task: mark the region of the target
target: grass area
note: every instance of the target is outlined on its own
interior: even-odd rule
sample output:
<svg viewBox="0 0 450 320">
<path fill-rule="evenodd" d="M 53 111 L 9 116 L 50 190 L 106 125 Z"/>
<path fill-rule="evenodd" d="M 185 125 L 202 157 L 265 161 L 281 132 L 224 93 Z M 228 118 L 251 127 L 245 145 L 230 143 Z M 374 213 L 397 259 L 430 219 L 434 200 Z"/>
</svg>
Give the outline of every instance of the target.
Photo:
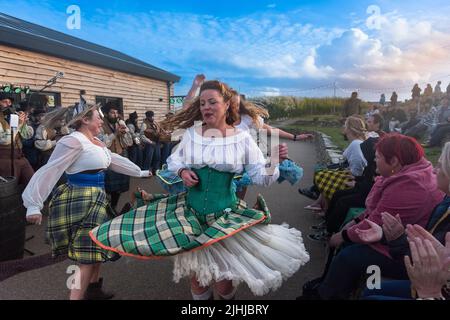
<svg viewBox="0 0 450 320">
<path fill-rule="evenodd" d="M 262 106 L 267 109 L 272 119 L 302 117 L 309 115 L 320 115 L 339 114 L 346 102 L 347 98 L 330 97 L 316 98 L 299 97 L 289 96 L 277 96 L 275 97 L 257 97 L 250 99 L 250 101 Z M 361 109 L 365 110 L 369 107 L 369 103 L 361 100 Z"/>
<path fill-rule="evenodd" d="M 331 139 L 340 149 L 344 150 L 349 142 L 344 140 L 344 136 L 342 134 L 342 127 L 328 127 L 306 126 L 302 126 L 292 125 L 290 126 L 282 127 L 287 131 L 295 132 L 308 131 L 319 131 L 331 137 Z M 442 150 L 442 147 L 435 147 L 431 148 L 424 148 L 427 159 L 436 165 Z"/>
<path fill-rule="evenodd" d="M 289 131 L 295 132 L 306 131 L 319 131 L 331 137 L 331 139 L 340 149 L 344 150 L 348 144 L 348 143 L 349 142 L 344 140 L 344 136 L 342 134 L 342 128 L 338 127 L 326 127 L 308 126 L 303 126 L 293 125 L 289 126 L 283 127 L 284 130 Z"/>
<path fill-rule="evenodd" d="M 341 115 L 335 114 L 326 114 L 324 115 L 305 115 L 299 118 L 299 120 L 310 121 L 338 121 L 341 119 Z"/>
</svg>

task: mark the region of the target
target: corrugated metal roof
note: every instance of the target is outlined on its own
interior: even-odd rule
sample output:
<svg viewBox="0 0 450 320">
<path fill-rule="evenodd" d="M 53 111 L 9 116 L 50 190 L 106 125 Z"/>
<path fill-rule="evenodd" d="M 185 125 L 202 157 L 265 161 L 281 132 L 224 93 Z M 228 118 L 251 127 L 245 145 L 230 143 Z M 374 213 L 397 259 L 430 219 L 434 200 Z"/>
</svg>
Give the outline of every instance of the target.
<svg viewBox="0 0 450 320">
<path fill-rule="evenodd" d="M 165 81 L 178 82 L 181 78 L 171 73 L 117 51 L 50 29 L 12 17 L 6 14 L 0 13 L 0 44 L 41 53 L 61 58 L 84 63 L 127 73 Z"/>
</svg>

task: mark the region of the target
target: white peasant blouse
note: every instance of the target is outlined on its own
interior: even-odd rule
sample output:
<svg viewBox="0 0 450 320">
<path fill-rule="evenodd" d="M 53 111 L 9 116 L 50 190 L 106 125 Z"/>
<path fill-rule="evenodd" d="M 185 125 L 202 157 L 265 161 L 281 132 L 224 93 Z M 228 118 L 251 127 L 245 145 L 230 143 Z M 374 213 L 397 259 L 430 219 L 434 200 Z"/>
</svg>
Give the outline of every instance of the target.
<svg viewBox="0 0 450 320">
<path fill-rule="evenodd" d="M 201 127 L 190 127 L 184 134 L 181 142 L 172 154 L 167 160 L 168 170 L 176 173 L 182 168 L 199 169 L 207 166 L 222 172 L 230 172 L 240 174 L 245 170 L 252 180 L 253 184 L 268 186 L 274 182 L 279 178 L 279 171 L 278 164 L 271 168 L 266 168 L 267 162 L 258 146 L 248 132 L 236 129 L 237 133 L 231 136 L 223 137 L 219 134 L 216 138 L 208 137 L 203 137 L 199 131 L 201 132 Z"/>
<path fill-rule="evenodd" d="M 68 174 L 74 174 L 86 171 L 107 169 L 108 168 L 116 172 L 127 175 L 137 177 L 147 177 L 150 171 L 143 171 L 130 160 L 112 152 L 105 147 L 101 147 L 94 144 L 83 134 L 79 132 L 73 132 L 73 133 L 60 139 L 57 144 L 47 164 L 38 170 L 33 176 L 22 195 L 24 205 L 27 209 L 27 216 L 37 214 L 42 210 L 43 204 L 64 172 Z"/>
</svg>

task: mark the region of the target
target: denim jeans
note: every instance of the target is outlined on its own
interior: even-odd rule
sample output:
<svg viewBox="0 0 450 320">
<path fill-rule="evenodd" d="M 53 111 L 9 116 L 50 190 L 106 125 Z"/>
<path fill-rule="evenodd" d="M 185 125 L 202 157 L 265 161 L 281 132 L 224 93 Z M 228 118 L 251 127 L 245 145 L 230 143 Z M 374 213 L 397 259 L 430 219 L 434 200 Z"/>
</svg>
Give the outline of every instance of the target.
<svg viewBox="0 0 450 320">
<path fill-rule="evenodd" d="M 167 159 L 170 155 L 172 147 L 172 143 L 170 142 L 165 142 L 161 143 L 162 148 L 161 149 L 161 165 L 165 164 L 167 163 Z"/>
<path fill-rule="evenodd" d="M 369 246 L 364 244 L 351 244 L 343 248 L 333 259 L 329 269 L 323 281 L 318 290 L 322 299 L 348 299 L 353 290 L 357 288 L 362 277 L 372 275 L 367 273 L 368 267 L 373 265 L 379 267 L 381 272 L 381 276 L 397 279 L 408 279 L 403 261 L 396 261 L 376 251 Z"/>
<path fill-rule="evenodd" d="M 161 154 L 160 142 L 157 142 L 153 144 L 145 144 L 144 151 L 143 170 L 156 170 L 160 168 Z"/>
<path fill-rule="evenodd" d="M 142 170 L 143 164 L 143 151 L 141 147 L 135 144 L 134 145 L 128 148 L 128 153 L 130 161 L 131 161 L 141 168 Z"/>
<path fill-rule="evenodd" d="M 411 282 L 408 280 L 394 280 L 392 281 L 382 281 L 380 289 L 367 289 L 363 292 L 362 297 L 363 300 L 412 300 L 411 291 Z"/>
</svg>

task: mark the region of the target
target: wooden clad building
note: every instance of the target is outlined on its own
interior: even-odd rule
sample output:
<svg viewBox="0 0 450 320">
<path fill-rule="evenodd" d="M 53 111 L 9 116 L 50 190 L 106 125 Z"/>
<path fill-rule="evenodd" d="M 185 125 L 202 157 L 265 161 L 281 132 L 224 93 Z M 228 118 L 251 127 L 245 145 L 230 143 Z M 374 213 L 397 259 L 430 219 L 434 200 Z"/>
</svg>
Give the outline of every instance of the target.
<svg viewBox="0 0 450 320">
<path fill-rule="evenodd" d="M 16 85 L 29 86 L 32 90 L 37 91 L 44 87 L 47 82 L 59 72 L 65 75 L 54 84 L 43 92 L 48 99 L 50 105 L 60 105 L 66 107 L 74 104 L 80 100 L 80 90 L 85 90 L 84 98 L 90 103 L 105 102 L 112 101 L 122 107 L 126 119 L 129 113 L 137 111 L 142 121 L 146 110 L 154 110 L 156 119 L 162 118 L 169 110 L 170 104 L 170 98 L 173 94 L 173 85 L 181 79 L 173 74 L 114 50 L 103 47 L 68 35 L 5 15 L 0 13 L 0 84 L 7 84 L 12 83 Z M 31 99 L 36 99 L 36 93 Z"/>
</svg>

